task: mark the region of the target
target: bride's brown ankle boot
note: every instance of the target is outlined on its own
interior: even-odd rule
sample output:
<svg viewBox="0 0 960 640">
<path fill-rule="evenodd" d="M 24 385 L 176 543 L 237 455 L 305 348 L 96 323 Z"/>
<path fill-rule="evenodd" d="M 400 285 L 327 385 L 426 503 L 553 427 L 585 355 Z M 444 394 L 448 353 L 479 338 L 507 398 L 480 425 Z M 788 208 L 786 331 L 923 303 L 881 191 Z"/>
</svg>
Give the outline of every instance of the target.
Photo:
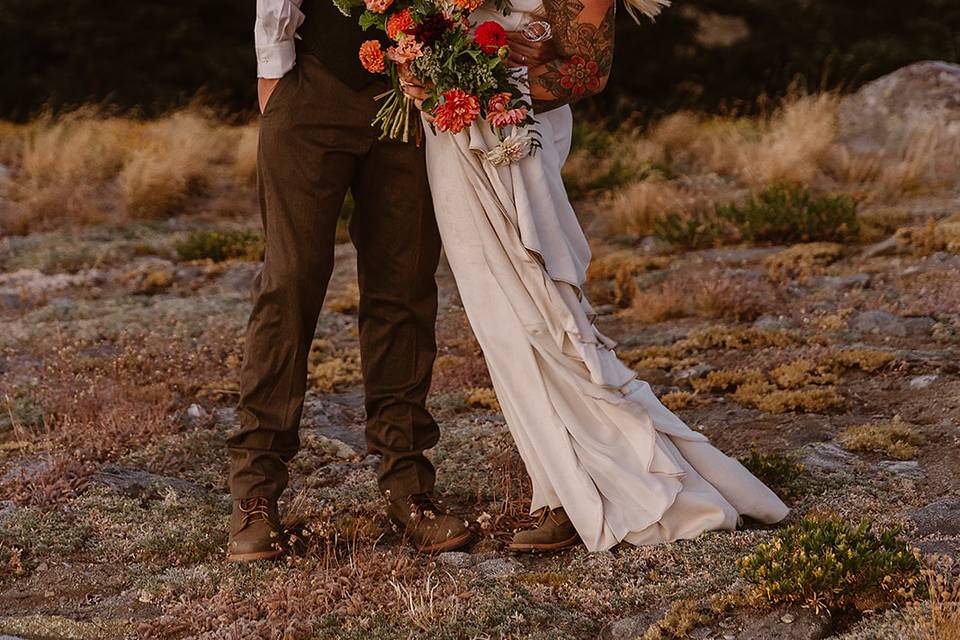
<svg viewBox="0 0 960 640">
<path fill-rule="evenodd" d="M 280 521 L 276 500 L 264 497 L 254 497 L 234 500 L 231 518 L 227 560 L 231 562 L 250 562 L 258 560 L 270 560 L 278 558 L 282 553 L 280 534 Z"/>
<path fill-rule="evenodd" d="M 447 514 L 430 494 L 426 493 L 388 500 L 388 512 L 391 520 L 398 526 L 415 549 L 422 553 L 436 553 L 458 549 L 469 543 L 472 536 L 463 519 Z"/>
<path fill-rule="evenodd" d="M 580 538 L 572 523 L 562 508 L 552 509 L 544 508 L 540 516 L 539 522 L 535 528 L 518 532 L 514 536 L 512 541 L 508 548 L 513 551 L 527 552 L 538 551 L 555 551 L 564 549 L 580 544 Z"/>
</svg>

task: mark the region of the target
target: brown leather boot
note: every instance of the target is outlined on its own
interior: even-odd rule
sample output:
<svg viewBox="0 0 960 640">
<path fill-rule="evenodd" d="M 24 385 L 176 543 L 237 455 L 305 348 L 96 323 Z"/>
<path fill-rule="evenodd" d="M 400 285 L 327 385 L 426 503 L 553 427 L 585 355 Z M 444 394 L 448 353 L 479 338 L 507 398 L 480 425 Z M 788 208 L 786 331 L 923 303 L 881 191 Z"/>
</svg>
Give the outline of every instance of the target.
<svg viewBox="0 0 960 640">
<path fill-rule="evenodd" d="M 525 552 L 540 551 L 555 551 L 564 549 L 580 544 L 580 537 L 563 508 L 552 509 L 544 508 L 541 512 L 539 520 L 535 528 L 517 532 L 508 548 L 513 551 Z"/>
<path fill-rule="evenodd" d="M 445 512 L 431 495 L 426 493 L 388 500 L 388 513 L 392 521 L 404 531 L 405 535 L 415 549 L 422 553 L 436 553 L 454 550 L 464 546 L 471 540 L 471 534 L 464 521 Z"/>
<path fill-rule="evenodd" d="M 280 534 L 280 521 L 276 500 L 264 497 L 254 497 L 234 500 L 231 518 L 227 560 L 231 562 L 246 562 L 277 559 L 282 553 Z"/>
</svg>

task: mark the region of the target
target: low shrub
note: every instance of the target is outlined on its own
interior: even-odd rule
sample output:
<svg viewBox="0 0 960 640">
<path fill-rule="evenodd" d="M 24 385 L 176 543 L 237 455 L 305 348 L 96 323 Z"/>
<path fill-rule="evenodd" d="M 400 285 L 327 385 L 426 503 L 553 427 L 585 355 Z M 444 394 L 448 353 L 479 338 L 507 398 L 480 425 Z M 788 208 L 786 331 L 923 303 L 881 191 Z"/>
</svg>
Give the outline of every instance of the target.
<svg viewBox="0 0 960 640">
<path fill-rule="evenodd" d="M 832 611 L 854 608 L 862 611 L 883 608 L 903 597 L 903 590 L 913 585 L 920 577 L 921 563 L 908 544 L 899 538 L 900 528 L 875 532 L 870 521 L 865 519 L 856 527 L 837 519 L 806 518 L 779 533 L 770 541 L 759 545 L 753 552 L 738 561 L 741 576 L 754 585 L 753 596 L 758 601 L 771 604 L 796 603 L 816 609 Z"/>
<path fill-rule="evenodd" d="M 264 248 L 264 242 L 261 236 L 256 232 L 247 230 L 227 230 L 223 231 L 209 230 L 192 232 L 186 239 L 176 244 L 176 251 L 181 260 L 210 260 L 214 262 L 220 262 L 230 259 L 238 259 L 254 261 L 258 261 L 263 258 Z"/>
<path fill-rule="evenodd" d="M 898 414 L 893 419 L 883 422 L 860 425 L 847 428 L 839 436 L 839 441 L 848 449 L 852 451 L 883 454 L 899 460 L 907 460 L 915 458 L 919 452 L 919 446 L 923 441 L 922 435 L 910 424 L 904 421 Z"/>
<path fill-rule="evenodd" d="M 774 452 L 761 452 L 755 443 L 751 449 L 750 455 L 742 457 L 739 460 L 750 472 L 765 484 L 773 488 L 788 491 L 792 489 L 804 472 L 804 466 L 789 456 Z"/>
<path fill-rule="evenodd" d="M 689 214 L 670 213 L 655 222 L 655 234 L 666 241 L 689 248 L 698 248 L 738 242 L 760 243 L 771 242 L 842 242 L 854 240 L 860 235 L 856 199 L 842 195 L 816 195 L 802 185 L 776 184 L 761 191 L 749 195 L 743 203 L 716 204 L 712 210 L 702 210 Z"/>
<path fill-rule="evenodd" d="M 765 261 L 771 279 L 780 282 L 798 278 L 806 278 L 817 273 L 827 266 L 838 260 L 842 255 L 843 247 L 836 243 L 817 242 L 798 244 L 768 257 Z"/>
</svg>

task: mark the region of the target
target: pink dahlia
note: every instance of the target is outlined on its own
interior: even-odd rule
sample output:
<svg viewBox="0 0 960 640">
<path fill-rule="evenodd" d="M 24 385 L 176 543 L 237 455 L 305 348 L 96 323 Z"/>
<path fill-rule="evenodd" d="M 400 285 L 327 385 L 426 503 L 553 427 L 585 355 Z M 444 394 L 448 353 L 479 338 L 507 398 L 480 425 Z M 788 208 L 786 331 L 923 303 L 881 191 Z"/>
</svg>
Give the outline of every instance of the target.
<svg viewBox="0 0 960 640">
<path fill-rule="evenodd" d="M 509 108 L 512 98 L 511 93 L 503 92 L 495 95 L 489 100 L 487 108 L 487 119 L 490 124 L 496 127 L 502 127 L 521 124 L 526 121 L 528 114 L 528 109 L 526 105 L 522 105 L 516 108 Z"/>
</svg>

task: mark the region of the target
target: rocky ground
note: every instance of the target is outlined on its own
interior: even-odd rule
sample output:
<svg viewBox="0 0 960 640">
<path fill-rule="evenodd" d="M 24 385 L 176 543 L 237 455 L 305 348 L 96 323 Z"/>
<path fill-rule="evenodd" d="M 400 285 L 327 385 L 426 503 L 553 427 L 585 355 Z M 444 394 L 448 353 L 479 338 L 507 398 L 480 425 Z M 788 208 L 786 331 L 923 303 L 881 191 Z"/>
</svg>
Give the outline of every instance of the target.
<svg viewBox="0 0 960 640">
<path fill-rule="evenodd" d="M 752 589 L 740 576 L 736 561 L 778 531 L 756 525 L 653 548 L 620 547 L 594 555 L 578 549 L 552 556 L 513 556 L 504 550 L 511 531 L 527 523 L 529 489 L 446 266 L 441 267 L 440 351 L 431 403 L 444 434 L 432 457 L 439 470 L 439 492 L 476 529 L 476 540 L 466 551 L 422 558 L 411 553 L 383 515 L 376 488 L 373 457 L 365 455 L 355 318 L 357 298 L 352 246 L 338 244 L 338 265 L 312 350 L 301 454 L 293 461 L 293 482 L 283 505 L 292 554 L 277 565 L 230 566 L 223 563 L 229 499 L 225 491 L 223 437 L 235 424 L 236 390 L 254 261 L 185 260 L 177 245 L 199 229 L 229 229 L 244 222 L 177 218 L 4 238 L 0 244 L 0 617 L 0 634 L 24 638 L 544 638 L 855 639 L 908 637 L 910 608 L 845 610 L 832 613 L 741 598 Z M 927 219 L 944 220 L 959 210 L 956 191 L 916 192 L 898 200 L 905 232 L 838 244 L 746 244 L 688 251 L 654 238 L 594 234 L 597 258 L 589 286 L 603 332 L 620 341 L 620 353 L 681 417 L 730 455 L 778 462 L 766 476 L 794 509 L 787 524 L 807 515 L 830 515 L 851 522 L 870 517 L 878 528 L 904 526 L 903 537 L 924 553 L 960 558 L 960 258 L 948 244 L 917 242 Z M 581 208 L 593 231 L 601 200 L 586 200 Z"/>
</svg>

